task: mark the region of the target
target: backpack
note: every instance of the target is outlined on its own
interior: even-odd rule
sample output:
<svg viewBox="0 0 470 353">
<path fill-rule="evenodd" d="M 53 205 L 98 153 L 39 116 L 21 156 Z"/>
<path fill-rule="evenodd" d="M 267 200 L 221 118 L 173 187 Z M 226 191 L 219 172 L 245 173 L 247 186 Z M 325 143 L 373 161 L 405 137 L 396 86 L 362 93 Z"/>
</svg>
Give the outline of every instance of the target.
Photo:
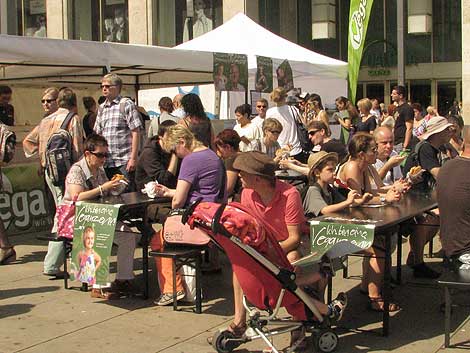
<svg viewBox="0 0 470 353">
<path fill-rule="evenodd" d="M 45 156 L 46 164 L 46 170 L 54 185 L 62 187 L 65 186 L 65 181 L 67 174 L 73 163 L 72 154 L 72 150 L 73 140 L 71 135 L 67 128 L 75 114 L 74 112 L 69 112 L 58 130 L 50 136 L 46 146 Z"/>
<path fill-rule="evenodd" d="M 15 153 L 16 141 L 16 134 L 9 130 L 8 126 L 0 122 L 0 163 L 9 163 L 13 158 Z"/>
<path fill-rule="evenodd" d="M 419 158 L 419 151 L 422 146 L 426 143 L 429 143 L 425 140 L 421 140 L 408 155 L 403 165 L 402 169 L 402 173 L 404 177 L 406 177 L 409 171 L 414 167 L 420 165 Z"/>
<path fill-rule="evenodd" d="M 289 109 L 294 119 L 297 131 L 298 138 L 303 152 L 311 152 L 314 146 L 313 145 L 309 137 L 308 132 L 306 128 L 302 122 L 298 111 L 290 106 L 289 105 Z"/>
</svg>

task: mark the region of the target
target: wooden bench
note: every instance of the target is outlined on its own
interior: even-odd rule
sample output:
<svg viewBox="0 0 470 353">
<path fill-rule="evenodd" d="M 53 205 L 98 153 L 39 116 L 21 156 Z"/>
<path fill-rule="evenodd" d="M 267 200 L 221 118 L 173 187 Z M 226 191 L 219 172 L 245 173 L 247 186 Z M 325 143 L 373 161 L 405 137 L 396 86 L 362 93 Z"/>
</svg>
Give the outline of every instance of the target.
<svg viewBox="0 0 470 353">
<path fill-rule="evenodd" d="M 444 343 L 446 348 L 450 346 L 451 315 L 451 307 L 452 303 L 451 292 L 452 289 L 465 290 L 470 290 L 470 270 L 455 270 L 451 271 L 448 271 L 442 274 L 438 280 L 438 284 L 444 289 L 445 309 L 445 322 L 444 326 L 445 332 L 445 338 Z"/>
</svg>

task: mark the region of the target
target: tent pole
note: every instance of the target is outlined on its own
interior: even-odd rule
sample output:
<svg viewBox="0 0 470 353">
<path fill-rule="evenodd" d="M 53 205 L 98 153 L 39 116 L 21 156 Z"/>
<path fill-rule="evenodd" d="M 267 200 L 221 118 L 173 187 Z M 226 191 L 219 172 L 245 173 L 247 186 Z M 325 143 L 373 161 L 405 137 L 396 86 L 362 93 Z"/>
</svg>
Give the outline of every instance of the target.
<svg viewBox="0 0 470 353">
<path fill-rule="evenodd" d="M 139 105 L 138 96 L 138 92 L 140 89 L 139 77 L 137 74 L 135 77 L 135 86 L 134 84 L 135 95 L 136 105 Z"/>
</svg>

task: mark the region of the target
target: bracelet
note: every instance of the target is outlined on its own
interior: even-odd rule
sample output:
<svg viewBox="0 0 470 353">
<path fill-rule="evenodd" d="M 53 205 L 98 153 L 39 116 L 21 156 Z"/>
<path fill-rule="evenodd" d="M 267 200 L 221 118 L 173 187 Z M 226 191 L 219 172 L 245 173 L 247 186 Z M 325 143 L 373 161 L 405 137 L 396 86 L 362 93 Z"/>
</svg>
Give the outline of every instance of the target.
<svg viewBox="0 0 470 353">
<path fill-rule="evenodd" d="M 99 190 L 101 198 L 103 196 L 103 192 L 102 187 L 101 185 L 98 185 Z"/>
</svg>

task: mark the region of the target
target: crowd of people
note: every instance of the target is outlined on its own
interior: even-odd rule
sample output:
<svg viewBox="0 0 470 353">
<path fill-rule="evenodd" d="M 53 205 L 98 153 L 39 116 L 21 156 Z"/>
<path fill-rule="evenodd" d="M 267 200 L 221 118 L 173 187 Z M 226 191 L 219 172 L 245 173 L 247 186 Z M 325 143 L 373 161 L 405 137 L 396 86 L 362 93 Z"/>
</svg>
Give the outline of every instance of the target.
<svg viewBox="0 0 470 353">
<path fill-rule="evenodd" d="M 357 102 L 357 109 L 346 97 L 336 98 L 337 111 L 330 117 L 323 107 L 320 95 L 314 93 L 292 98 L 282 87 L 274 89 L 270 96 L 271 104 L 263 97 L 256 102 L 256 117 L 251 117 L 251 105 L 244 104 L 235 108 L 236 124 L 233 129 L 225 129 L 216 135 L 199 97 L 194 94 L 178 95 L 173 99 L 166 97 L 159 99 L 160 116 L 153 119 L 147 132 L 141 114 L 133 101 L 121 95 L 122 81 L 115 73 L 102 77 L 102 100 L 96 103 L 92 97 L 82 99 L 88 113 L 83 119 L 78 116 L 76 95 L 71 88 L 47 88 L 41 100 L 44 110 L 43 120 L 22 140 L 26 156 L 38 154 L 46 183 L 56 206 L 72 199 L 87 200 L 104 196 L 118 186 L 111 178 L 116 174 L 123 174 L 129 182 L 127 191 L 141 190 L 150 181 L 157 181 L 153 191 L 158 196 L 171 198 L 171 208 L 185 207 L 198 198 L 211 203 L 237 199 L 256 217 L 271 224 L 281 247 L 290 263 L 305 255 L 300 244 L 309 231 L 305 229 L 307 219 L 367 204 L 391 204 L 399 202 L 410 189 L 431 189 L 437 187 L 439 208 L 403 224 L 396 236 L 409 236 L 410 251 L 406 262 L 412 269 L 415 277 L 436 279 L 440 274 L 423 262 L 424 245 L 435 236 L 441 224 L 440 238 L 445 256 L 458 265 L 470 265 L 469 206 L 470 187 L 464 176 L 470 159 L 470 134 L 464 130 L 462 117 L 458 114 L 441 117 L 432 106 L 424 111 L 419 103 L 409 104 L 405 87 L 395 86 L 391 94 L 392 105 L 386 107 L 375 99 L 364 98 Z M 118 298 L 120 293 L 132 289 L 134 251 L 137 239 L 122 224 L 118 224 L 119 231 L 113 240 L 118 246 L 118 263 L 116 279 L 109 288 L 93 285 L 92 297 L 106 299 Z M 364 251 L 361 291 L 369 297 L 370 310 L 381 311 L 385 310 L 382 295 L 384 268 L 385 235 L 376 234 L 372 246 Z M 63 185 L 54 184 L 46 168 L 45 152 L 48 139 L 62 124 L 71 111 L 73 116 L 67 127 L 73 142 L 73 163 Z M 170 260 L 156 258 L 160 295 L 155 301 L 158 306 L 173 303 L 172 268 Z M 242 291 L 237 279 L 233 274 L 235 317 L 228 329 L 238 338 L 246 330 L 246 316 L 242 303 Z M 44 275 L 59 275 L 63 260 L 62 243 L 50 242 L 44 264 Z M 321 299 L 317 303 L 322 314 L 338 320 L 347 303 L 342 293 L 332 302 L 325 305 Z M 304 175 L 309 181 L 302 191 L 276 178 L 278 170 L 291 170 Z M 0 221 L 2 264 L 12 258 L 14 250 L 10 244 Z M 298 280 L 299 285 L 315 284 L 321 294 L 326 282 L 325 275 L 319 274 L 311 278 Z M 151 242 L 152 250 L 162 249 L 164 244 L 161 232 L 155 234 Z M 423 170 L 418 176 L 407 175 L 406 165 L 412 161 Z M 177 301 L 185 297 L 183 279 L 177 274 Z M 3 108 L 4 122 L 13 121 L 13 108 L 6 104 Z M 336 121 L 340 128 L 339 139 L 333 138 L 330 121 Z M 391 311 L 401 310 L 399 304 L 392 302 L 387 309 Z M 11 92 L 1 90 L 2 96 Z M 216 256 L 212 265 L 218 266 Z"/>
</svg>

